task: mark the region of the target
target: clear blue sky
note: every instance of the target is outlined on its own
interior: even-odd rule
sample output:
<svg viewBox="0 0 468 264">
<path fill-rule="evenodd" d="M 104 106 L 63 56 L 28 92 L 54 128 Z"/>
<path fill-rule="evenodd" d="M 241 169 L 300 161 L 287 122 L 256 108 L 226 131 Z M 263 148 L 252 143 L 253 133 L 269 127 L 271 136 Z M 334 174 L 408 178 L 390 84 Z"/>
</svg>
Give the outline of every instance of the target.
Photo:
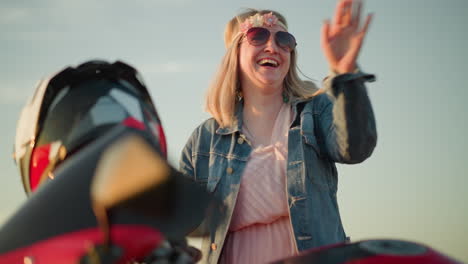
<svg viewBox="0 0 468 264">
<path fill-rule="evenodd" d="M 346 231 L 355 240 L 371 238 L 400 238 L 424 243 L 468 263 L 468 213 L 467 176 L 468 122 L 466 101 L 468 89 L 465 79 L 468 54 L 468 36 L 466 32 L 468 5 L 466 0 L 372 0 L 366 2 L 365 10 L 376 14 L 359 60 L 363 70 L 377 75 L 378 81 L 369 85 L 369 92 L 377 119 L 379 138 L 377 147 L 372 157 L 362 164 L 350 166 L 340 165 L 339 203 Z M 266 8 L 275 9 L 285 15 L 298 42 L 299 64 L 302 71 L 316 80 L 321 80 L 329 71 L 319 46 L 320 28 L 322 21 L 333 14 L 335 0 L 294 0 L 290 1 L 262 0 L 239 1 L 191 0 L 122 0 L 80 1 L 46 0 L 39 1 L 1 0 L 0 7 L 0 121 L 3 135 L 0 139 L 0 167 L 3 173 L 0 188 L 0 224 L 25 200 L 18 173 L 11 156 L 17 117 L 22 106 L 33 91 L 38 80 L 71 64 L 75 65 L 89 59 L 124 60 L 140 70 L 154 99 L 167 133 L 170 160 L 176 165 L 181 150 L 192 130 L 208 116 L 202 109 L 203 96 L 224 52 L 222 34 L 225 23 L 243 7 Z"/>
</svg>

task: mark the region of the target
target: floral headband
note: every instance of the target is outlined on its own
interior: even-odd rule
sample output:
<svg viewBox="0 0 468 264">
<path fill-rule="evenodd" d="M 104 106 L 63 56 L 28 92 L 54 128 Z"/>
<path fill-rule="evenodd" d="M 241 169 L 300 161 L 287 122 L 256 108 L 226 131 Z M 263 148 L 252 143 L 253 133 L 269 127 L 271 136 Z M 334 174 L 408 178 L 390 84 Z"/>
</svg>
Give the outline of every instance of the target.
<svg viewBox="0 0 468 264">
<path fill-rule="evenodd" d="M 274 12 L 269 12 L 271 13 L 264 14 L 262 15 L 258 13 L 249 17 L 245 21 L 240 24 L 240 32 L 245 33 L 251 28 L 254 27 L 273 27 L 274 25 L 278 25 L 286 29 L 288 28 L 272 13 Z"/>
</svg>

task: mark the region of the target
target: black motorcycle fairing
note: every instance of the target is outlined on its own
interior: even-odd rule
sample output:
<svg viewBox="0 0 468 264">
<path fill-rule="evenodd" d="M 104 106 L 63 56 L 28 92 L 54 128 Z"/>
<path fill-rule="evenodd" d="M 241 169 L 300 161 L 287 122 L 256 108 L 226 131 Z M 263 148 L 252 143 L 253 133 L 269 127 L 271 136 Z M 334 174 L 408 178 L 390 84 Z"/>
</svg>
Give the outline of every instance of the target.
<svg viewBox="0 0 468 264">
<path fill-rule="evenodd" d="M 130 134 L 136 134 L 142 137 L 158 152 L 150 137 L 146 136 L 143 132 L 121 125 L 117 125 L 102 137 L 85 146 L 78 152 L 63 162 L 54 173 L 54 180 L 42 185 L 0 229 L 0 254 L 31 245 L 37 242 L 63 234 L 84 229 L 98 226 L 91 204 L 90 191 L 90 186 L 94 176 L 96 167 L 103 152 L 113 143 Z M 139 198 L 139 203 L 158 204 L 159 209 L 165 208 L 170 212 L 166 216 L 158 217 L 145 215 L 125 206 L 121 206 L 109 210 L 110 224 L 138 224 L 150 226 L 162 232 L 167 239 L 180 240 L 200 223 L 210 200 L 209 195 L 198 186 L 187 179 L 171 167 L 171 181 L 168 185 L 156 186 L 151 192 L 160 192 L 171 185 L 176 186 L 169 192 L 163 192 L 170 196 L 163 199 L 170 202 L 162 208 L 158 201 Z M 152 198 L 157 197 L 146 192 L 145 197 Z"/>
</svg>

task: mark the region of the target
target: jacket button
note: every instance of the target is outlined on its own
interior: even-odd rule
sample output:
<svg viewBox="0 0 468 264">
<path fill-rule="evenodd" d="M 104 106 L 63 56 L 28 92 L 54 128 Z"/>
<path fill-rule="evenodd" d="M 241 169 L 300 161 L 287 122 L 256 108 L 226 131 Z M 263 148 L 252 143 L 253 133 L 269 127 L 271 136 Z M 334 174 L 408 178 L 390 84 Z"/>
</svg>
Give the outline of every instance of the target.
<svg viewBox="0 0 468 264">
<path fill-rule="evenodd" d="M 241 137 L 239 137 L 237 141 L 238 144 L 243 144 L 244 143 L 244 139 Z"/>
<path fill-rule="evenodd" d="M 232 174 L 233 173 L 233 169 L 230 167 L 226 169 L 226 171 L 228 174 Z"/>
<path fill-rule="evenodd" d="M 212 251 L 215 251 L 217 249 L 217 245 L 214 243 L 212 243 L 211 246 Z"/>
</svg>

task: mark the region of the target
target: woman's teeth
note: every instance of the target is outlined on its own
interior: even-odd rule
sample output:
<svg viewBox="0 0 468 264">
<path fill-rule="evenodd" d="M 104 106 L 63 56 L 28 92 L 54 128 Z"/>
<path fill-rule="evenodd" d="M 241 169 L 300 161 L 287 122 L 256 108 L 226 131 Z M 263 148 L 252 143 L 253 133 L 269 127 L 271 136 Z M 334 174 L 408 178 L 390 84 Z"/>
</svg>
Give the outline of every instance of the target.
<svg viewBox="0 0 468 264">
<path fill-rule="evenodd" d="M 270 59 L 260 59 L 262 60 L 258 61 L 258 64 L 262 66 L 269 66 L 276 67 L 278 66 L 278 62 L 274 60 Z"/>
</svg>

